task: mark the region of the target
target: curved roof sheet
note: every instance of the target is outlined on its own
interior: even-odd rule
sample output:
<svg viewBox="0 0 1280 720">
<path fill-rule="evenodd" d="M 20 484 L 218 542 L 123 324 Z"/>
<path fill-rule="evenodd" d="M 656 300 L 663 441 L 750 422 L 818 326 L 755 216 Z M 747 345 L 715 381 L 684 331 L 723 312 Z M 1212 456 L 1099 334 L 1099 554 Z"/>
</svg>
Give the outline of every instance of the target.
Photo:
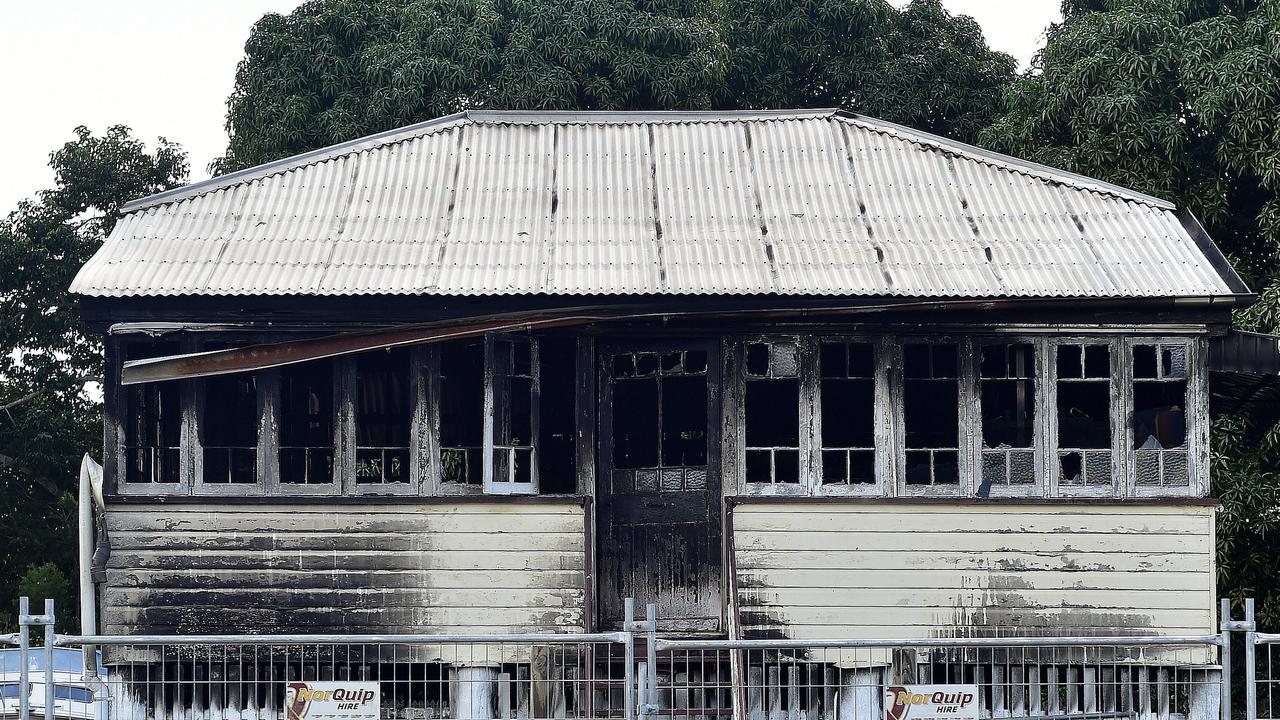
<svg viewBox="0 0 1280 720">
<path fill-rule="evenodd" d="M 467 112 L 334 146 L 130 202 L 104 247 L 79 271 L 71 290 L 93 296 L 266 295 L 729 295 L 984 297 L 1213 297 L 1248 292 L 1193 220 L 1162 200 L 1096 180 L 1030 163 L 859 115 L 822 110 L 786 112 L 581 113 Z"/>
</svg>

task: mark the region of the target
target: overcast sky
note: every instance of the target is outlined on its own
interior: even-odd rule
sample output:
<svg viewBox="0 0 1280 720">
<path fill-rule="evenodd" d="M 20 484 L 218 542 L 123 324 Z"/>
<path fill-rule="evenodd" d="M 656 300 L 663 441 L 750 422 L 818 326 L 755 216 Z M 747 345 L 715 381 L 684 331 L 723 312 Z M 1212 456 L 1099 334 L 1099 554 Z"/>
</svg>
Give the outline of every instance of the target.
<svg viewBox="0 0 1280 720">
<path fill-rule="evenodd" d="M 301 0 L 43 0 L 6 4 L 0 24 L 0 79 L 7 106 L 0 114 L 0 214 L 7 214 L 19 200 L 53 184 L 47 161 L 50 152 L 72 138 L 72 129 L 82 124 L 99 134 L 112 124 L 125 124 L 150 145 L 158 135 L 180 143 L 190 154 L 193 181 L 207 177 L 205 166 L 225 149 L 224 106 L 250 25 L 265 12 L 290 12 Z M 979 21 L 991 46 L 1014 55 L 1024 67 L 1042 41 L 1044 27 L 1059 18 L 1059 0 L 943 0 L 950 11 L 971 15 Z M 908 0 L 892 0 L 899 6 Z"/>
</svg>

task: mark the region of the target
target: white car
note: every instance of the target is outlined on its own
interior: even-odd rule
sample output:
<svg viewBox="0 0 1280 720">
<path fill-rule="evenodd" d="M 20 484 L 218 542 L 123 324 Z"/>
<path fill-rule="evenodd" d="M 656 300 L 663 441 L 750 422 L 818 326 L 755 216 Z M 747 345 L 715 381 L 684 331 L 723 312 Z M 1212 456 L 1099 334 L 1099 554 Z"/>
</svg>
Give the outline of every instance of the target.
<svg viewBox="0 0 1280 720">
<path fill-rule="evenodd" d="M 93 689 L 84 681 L 83 656 L 80 650 L 56 647 L 53 654 L 54 702 L 54 717 L 71 720 L 94 720 L 97 716 L 94 705 Z M 21 693 L 20 672 L 20 657 L 18 649 L 2 649 L 0 653 L 0 718 L 18 718 Z M 42 648 L 32 648 L 28 654 L 28 694 L 31 720 L 43 719 L 45 708 L 45 654 Z M 99 677 L 106 678 L 106 671 L 99 661 Z"/>
</svg>

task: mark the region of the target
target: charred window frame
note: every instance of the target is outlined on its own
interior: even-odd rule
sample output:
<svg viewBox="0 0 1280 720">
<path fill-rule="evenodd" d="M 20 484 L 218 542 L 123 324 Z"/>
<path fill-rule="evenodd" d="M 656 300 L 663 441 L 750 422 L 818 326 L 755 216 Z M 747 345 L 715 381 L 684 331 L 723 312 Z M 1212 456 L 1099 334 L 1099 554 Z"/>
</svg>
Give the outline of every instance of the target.
<svg viewBox="0 0 1280 720">
<path fill-rule="evenodd" d="M 748 492 L 767 494 L 806 494 L 814 485 L 811 455 L 811 409 L 808 400 L 812 387 L 811 370 L 812 344 L 793 337 L 763 337 L 749 339 L 741 343 L 738 350 L 742 365 L 741 377 L 743 470 L 742 483 Z"/>
<path fill-rule="evenodd" d="M 340 435 L 339 409 L 346 394 L 348 373 L 342 371 L 350 361 L 325 359 L 283 366 L 268 372 L 266 385 L 274 409 L 277 429 L 272 468 L 272 491 L 281 494 L 338 494 L 342 491 L 343 457 L 350 455 L 339 451 L 348 433 Z"/>
<path fill-rule="evenodd" d="M 124 361 L 176 355 L 194 349 L 192 342 L 169 339 L 129 339 L 116 340 L 111 365 L 115 398 L 109 411 L 110 423 L 116 442 L 115 489 L 122 494 L 189 494 L 192 486 L 192 433 L 194 426 L 190 413 L 191 381 L 169 381 L 122 386 L 118 381 Z"/>
<path fill-rule="evenodd" d="M 1051 343 L 1052 358 L 1048 365 L 1053 391 L 1053 406 L 1049 414 L 1050 429 L 1047 440 L 1050 447 L 1048 477 L 1053 495 L 1066 497 L 1079 496 L 1118 497 L 1125 486 L 1119 480 L 1123 475 L 1122 448 L 1127 441 L 1123 436 L 1123 375 L 1126 371 L 1122 339 L 1056 338 Z"/>
<path fill-rule="evenodd" d="M 816 429 L 818 493 L 824 495 L 884 495 L 893 475 L 892 438 L 890 430 L 892 423 L 889 400 L 891 344 L 885 338 L 818 337 L 816 350 L 814 418 Z"/>
<path fill-rule="evenodd" d="M 352 377 L 344 384 L 349 390 L 349 397 L 343 401 L 350 406 L 353 467 L 348 476 L 347 492 L 354 494 L 410 494 L 418 492 L 418 476 L 414 459 L 414 426 L 416 414 L 416 377 L 419 364 L 415 349 L 403 347 L 364 352 L 353 356 L 347 366 Z"/>
<path fill-rule="evenodd" d="M 447 342 L 429 347 L 431 409 L 432 413 L 430 435 L 437 438 L 433 461 L 436 495 L 481 494 L 484 477 L 485 342 L 482 337 L 464 340 Z"/>
<path fill-rule="evenodd" d="M 1208 440 L 1206 407 L 1207 381 L 1199 361 L 1203 352 L 1203 341 L 1189 338 L 1128 338 L 1125 343 L 1125 354 L 1128 364 L 1125 380 L 1126 431 L 1123 438 L 1128 469 L 1128 493 L 1134 496 L 1204 494 L 1207 490 Z"/>
<path fill-rule="evenodd" d="M 1042 496 L 1046 491 L 1044 460 L 1045 412 L 1049 394 L 1046 381 L 1048 346 L 1042 338 L 1011 336 L 999 338 L 983 338 L 975 343 L 976 391 L 974 395 L 976 406 L 973 416 L 978 420 L 978 430 L 974 435 L 974 494 L 979 497 L 996 496 Z"/>
<path fill-rule="evenodd" d="M 429 344 L 416 349 L 410 393 L 416 398 L 411 443 L 413 475 L 421 478 L 417 492 L 434 496 L 540 494 L 572 494 L 578 491 L 579 440 L 577 430 L 579 405 L 584 402 L 578 382 L 581 347 L 576 336 L 490 334 L 483 337 Z"/>
<path fill-rule="evenodd" d="M 483 486 L 485 494 L 505 495 L 516 494 L 537 494 L 539 490 L 538 456 L 536 439 L 540 432 L 540 375 L 541 365 L 538 340 L 534 338 L 505 336 L 490 334 L 485 337 L 485 387 L 484 391 Z"/>
<path fill-rule="evenodd" d="M 206 495 L 257 495 L 265 492 L 268 473 L 265 469 L 263 447 L 271 433 L 267 413 L 271 407 L 262 389 L 262 372 L 244 372 L 200 378 L 192 382 L 195 424 L 193 461 L 195 466 L 193 474 L 195 493 Z M 208 352 L 242 346 L 252 342 L 247 340 L 219 340 L 200 343 L 199 350 Z"/>
<path fill-rule="evenodd" d="M 970 340 L 960 338 L 908 338 L 901 339 L 895 372 L 896 380 L 893 407 L 895 413 L 900 413 L 893 427 L 898 431 L 895 441 L 899 467 L 897 493 L 906 496 L 931 495 L 953 496 L 970 494 L 971 466 L 968 444 L 962 429 L 972 427 L 974 373 Z"/>
<path fill-rule="evenodd" d="M 708 344 L 674 345 L 661 342 L 602 348 L 600 402 L 611 410 L 601 415 L 602 444 L 609 454 L 601 464 L 608 469 L 610 483 L 615 494 L 704 490 L 717 476 L 717 440 L 719 432 L 711 415 L 717 376 L 714 353 Z"/>
</svg>

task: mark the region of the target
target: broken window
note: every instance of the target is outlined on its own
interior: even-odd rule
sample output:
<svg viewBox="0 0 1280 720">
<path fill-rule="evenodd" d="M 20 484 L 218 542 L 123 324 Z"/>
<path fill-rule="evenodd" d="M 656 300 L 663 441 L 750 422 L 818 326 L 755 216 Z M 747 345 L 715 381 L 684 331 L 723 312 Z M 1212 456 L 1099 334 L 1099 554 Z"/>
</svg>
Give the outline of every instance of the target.
<svg viewBox="0 0 1280 720">
<path fill-rule="evenodd" d="M 1139 487 L 1184 487 L 1189 483 L 1186 416 L 1188 347 L 1182 344 L 1143 344 L 1132 347 L 1133 379 L 1133 402 L 1132 419 L 1135 474 L 1135 484 Z"/>
<path fill-rule="evenodd" d="M 181 445 L 181 412 L 180 383 L 176 381 L 150 382 L 122 387 L 123 401 L 122 415 L 124 460 L 124 481 L 129 484 L 162 484 L 177 485 L 180 481 Z M 129 342 L 124 347 L 125 360 L 134 360 L 180 354 L 179 344 L 173 342 Z"/>
<path fill-rule="evenodd" d="M 410 389 L 411 352 L 408 348 L 361 353 L 355 357 L 354 409 L 356 448 L 355 482 L 359 485 L 400 484 L 410 482 L 410 439 L 414 396 Z"/>
<path fill-rule="evenodd" d="M 253 373 L 237 373 L 206 378 L 202 380 L 200 420 L 198 424 L 202 461 L 202 482 L 208 484 L 251 484 L 257 481 L 257 449 L 259 417 L 257 380 Z M 220 349 L 206 346 L 205 350 Z"/>
<path fill-rule="evenodd" d="M 334 363 L 330 360 L 320 360 L 286 366 L 280 372 L 279 445 L 279 479 L 282 484 L 317 485 L 334 483 Z"/>
<path fill-rule="evenodd" d="M 744 346 L 745 370 L 744 418 L 745 428 L 745 481 L 749 483 L 798 485 L 800 481 L 800 398 L 799 357 L 796 343 L 792 341 L 749 342 Z"/>
<path fill-rule="evenodd" d="M 821 403 L 822 485 L 871 485 L 875 483 L 875 348 L 868 343 L 822 342 L 819 351 L 819 375 Z"/>
<path fill-rule="evenodd" d="M 495 493 L 537 493 L 538 485 L 534 440 L 539 430 L 539 377 L 540 363 L 538 343 L 535 339 L 488 336 L 485 345 L 486 368 L 485 407 L 485 491 Z"/>
<path fill-rule="evenodd" d="M 1035 347 L 1027 343 L 985 345 L 981 347 L 979 376 L 982 425 L 981 476 L 977 494 L 984 497 L 993 488 L 1027 488 L 1036 484 L 1035 457 Z"/>
<path fill-rule="evenodd" d="M 440 357 L 439 402 L 441 483 L 447 485 L 481 485 L 483 479 L 484 377 L 485 354 L 483 340 L 469 340 L 445 343 L 439 345 Z"/>
<path fill-rule="evenodd" d="M 1107 344 L 1064 344 L 1056 347 L 1057 389 L 1057 432 L 1058 485 L 1067 488 L 1112 488 L 1111 372 L 1110 349 Z"/>
<path fill-rule="evenodd" d="M 959 347 L 953 343 L 908 343 L 903 346 L 904 372 L 903 376 L 905 439 L 905 483 L 910 486 L 959 486 L 959 424 L 958 420 L 959 398 Z"/>
<path fill-rule="evenodd" d="M 622 352 L 609 356 L 611 407 L 612 482 L 615 493 L 701 490 L 707 487 L 708 438 L 707 351 L 690 349 L 661 352 Z"/>
</svg>

